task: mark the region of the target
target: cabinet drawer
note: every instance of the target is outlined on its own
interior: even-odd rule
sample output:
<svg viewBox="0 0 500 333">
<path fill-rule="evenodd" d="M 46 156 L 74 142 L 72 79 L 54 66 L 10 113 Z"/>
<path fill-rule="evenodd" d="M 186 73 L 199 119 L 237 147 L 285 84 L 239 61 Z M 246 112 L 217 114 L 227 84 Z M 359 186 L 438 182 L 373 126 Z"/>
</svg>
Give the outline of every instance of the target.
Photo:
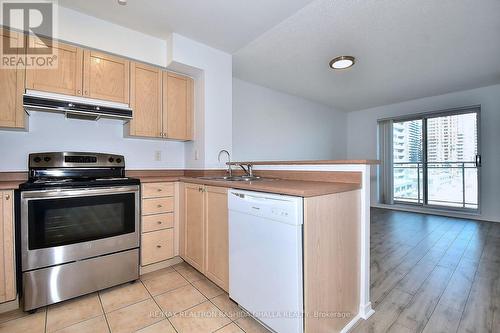
<svg viewBox="0 0 500 333">
<path fill-rule="evenodd" d="M 142 217 L 142 232 L 149 232 L 168 228 L 172 228 L 174 223 L 174 218 L 173 213 L 166 213 L 164 214 L 150 215 Z"/>
<path fill-rule="evenodd" d="M 141 265 L 147 265 L 172 258 L 173 256 L 173 235 L 174 229 L 167 229 L 146 233 L 141 235 Z"/>
<path fill-rule="evenodd" d="M 164 213 L 173 212 L 174 210 L 174 197 L 166 197 L 168 198 L 164 198 L 142 199 L 142 215 L 147 215 Z"/>
<path fill-rule="evenodd" d="M 173 196 L 174 194 L 174 183 L 144 183 L 146 184 L 142 184 L 142 197 L 145 198 L 166 197 Z"/>
</svg>

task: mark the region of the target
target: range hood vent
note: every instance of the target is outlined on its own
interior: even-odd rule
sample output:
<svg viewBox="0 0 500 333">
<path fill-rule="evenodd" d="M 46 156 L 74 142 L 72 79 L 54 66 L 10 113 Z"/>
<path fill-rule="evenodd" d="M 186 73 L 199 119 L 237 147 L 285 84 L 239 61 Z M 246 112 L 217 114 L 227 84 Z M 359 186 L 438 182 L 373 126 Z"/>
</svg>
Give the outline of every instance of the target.
<svg viewBox="0 0 500 333">
<path fill-rule="evenodd" d="M 89 120 L 97 120 L 101 118 L 116 119 L 126 121 L 132 119 L 132 110 L 127 104 L 110 102 L 95 99 L 71 96 L 59 94 L 42 92 L 31 90 L 27 90 L 23 97 L 23 106 L 28 113 L 32 111 L 56 112 L 65 114 L 67 118 Z"/>
</svg>

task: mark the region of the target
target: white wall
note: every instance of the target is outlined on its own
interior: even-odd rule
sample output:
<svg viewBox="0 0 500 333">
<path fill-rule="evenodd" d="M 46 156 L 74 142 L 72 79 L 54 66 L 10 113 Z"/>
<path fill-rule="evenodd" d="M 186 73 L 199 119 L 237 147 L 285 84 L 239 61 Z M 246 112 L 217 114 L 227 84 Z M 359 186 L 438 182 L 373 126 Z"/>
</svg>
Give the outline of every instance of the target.
<svg viewBox="0 0 500 333">
<path fill-rule="evenodd" d="M 121 122 L 103 119 L 96 122 L 89 121 L 65 119 L 64 115 L 60 114 L 39 112 L 33 112 L 30 118 L 30 132 L 0 131 L 0 171 L 20 171 L 27 170 L 27 155 L 32 152 L 55 151 L 84 151 L 123 154 L 126 160 L 127 169 L 160 169 L 167 168 L 180 169 L 184 168 L 184 144 L 180 142 L 158 140 L 128 139 L 123 138 L 123 128 Z M 162 161 L 155 161 L 155 151 L 161 151 Z"/>
<path fill-rule="evenodd" d="M 57 19 L 58 25 L 56 38 L 124 56 L 152 64 L 165 67 L 167 64 L 167 43 L 165 40 L 144 34 L 76 11 L 58 5 L 58 12 Z"/>
<path fill-rule="evenodd" d="M 96 123 L 71 120 L 56 115 L 33 112 L 29 120 L 30 132 L 16 132 L 0 130 L 0 171 L 10 171 L 27 170 L 27 153 L 40 151 L 81 150 L 113 152 L 126 155 L 128 169 L 153 169 L 199 167 L 217 167 L 217 153 L 219 149 L 231 149 L 231 140 L 232 59 L 230 55 L 176 34 L 166 41 L 59 6 L 57 33 L 56 37 L 62 40 L 105 51 L 171 69 L 195 77 L 195 125 L 196 141 L 187 143 L 161 140 L 129 139 L 123 137 L 123 124 L 118 121 L 101 120 Z M 162 161 L 158 162 L 153 159 L 156 151 L 162 151 Z M 195 147 L 200 147 L 197 161 L 194 157 Z"/>
<path fill-rule="evenodd" d="M 217 161 L 218 152 L 223 148 L 231 152 L 232 146 L 232 55 L 194 41 L 177 34 L 173 33 L 167 45 L 172 45 L 172 52 L 169 52 L 168 67 L 186 72 L 191 72 L 189 67 L 202 70 L 192 72 L 197 79 L 195 90 L 196 97 L 195 118 L 195 141 L 187 144 L 186 149 L 186 168 L 224 168 L 224 164 Z"/>
<path fill-rule="evenodd" d="M 434 111 L 481 104 L 481 149 L 483 165 L 481 171 L 481 192 L 482 206 L 481 219 L 500 221 L 500 177 L 498 172 L 500 165 L 500 84 L 487 87 L 413 100 L 405 102 L 348 113 L 348 127 L 347 144 L 348 158 L 377 158 L 377 120 L 382 118 Z M 371 192 L 372 202 L 377 202 L 376 177 L 372 175 L 372 188 Z"/>
<path fill-rule="evenodd" d="M 346 134 L 347 114 L 308 100 L 280 92 L 238 79 L 233 77 L 233 151 L 235 160 L 290 160 L 313 159 L 342 159 L 346 157 Z"/>
</svg>

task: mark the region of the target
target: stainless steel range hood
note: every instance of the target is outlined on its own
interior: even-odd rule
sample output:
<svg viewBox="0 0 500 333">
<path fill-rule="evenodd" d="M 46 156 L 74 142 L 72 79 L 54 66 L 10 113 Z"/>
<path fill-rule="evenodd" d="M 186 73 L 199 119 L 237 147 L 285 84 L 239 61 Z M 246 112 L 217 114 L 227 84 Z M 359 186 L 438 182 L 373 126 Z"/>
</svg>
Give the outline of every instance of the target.
<svg viewBox="0 0 500 333">
<path fill-rule="evenodd" d="M 132 119 L 132 110 L 127 104 L 111 102 L 88 98 L 71 96 L 59 94 L 43 92 L 31 90 L 27 90 L 23 97 L 23 106 L 28 113 L 32 111 L 57 112 L 65 114 L 67 118 L 90 120 L 97 120 L 101 118 L 117 119 L 125 121 Z"/>
</svg>

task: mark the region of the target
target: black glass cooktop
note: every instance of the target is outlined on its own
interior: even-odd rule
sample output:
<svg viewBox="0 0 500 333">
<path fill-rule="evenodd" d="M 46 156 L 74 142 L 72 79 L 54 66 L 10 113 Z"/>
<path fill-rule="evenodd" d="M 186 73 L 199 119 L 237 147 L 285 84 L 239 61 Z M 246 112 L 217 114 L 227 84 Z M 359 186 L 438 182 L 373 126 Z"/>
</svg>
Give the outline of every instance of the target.
<svg viewBox="0 0 500 333">
<path fill-rule="evenodd" d="M 38 190 L 42 189 L 65 188 L 86 188 L 112 186 L 117 186 L 140 185 L 140 179 L 127 178 L 66 178 L 62 179 L 52 178 L 45 178 L 28 180 L 27 182 L 20 184 L 19 189 L 22 190 Z"/>
</svg>

